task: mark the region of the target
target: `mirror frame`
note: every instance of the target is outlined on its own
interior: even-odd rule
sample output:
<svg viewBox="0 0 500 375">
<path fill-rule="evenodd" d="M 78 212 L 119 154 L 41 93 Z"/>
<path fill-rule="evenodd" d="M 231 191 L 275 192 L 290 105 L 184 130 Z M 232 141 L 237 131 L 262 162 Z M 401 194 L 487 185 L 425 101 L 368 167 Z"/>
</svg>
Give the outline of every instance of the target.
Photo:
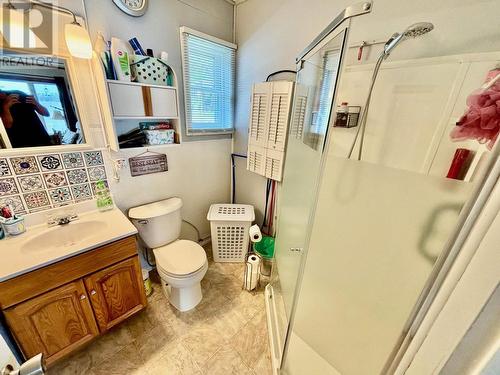
<svg viewBox="0 0 500 375">
<path fill-rule="evenodd" d="M 79 81 L 77 74 L 76 59 L 87 65 L 89 73 L 94 74 L 89 60 L 77 59 L 73 57 L 68 53 L 63 53 L 51 55 L 32 52 L 25 49 L 12 49 L 2 48 L 2 54 L 42 56 L 43 57 L 54 57 L 64 61 L 70 88 L 74 101 L 75 110 L 80 123 L 84 138 L 84 143 L 79 144 L 61 145 L 14 148 L 0 148 L 0 157 L 46 153 L 54 153 L 78 151 L 93 149 L 93 138 L 91 134 L 89 117 L 85 108 L 85 101 L 82 86 Z M 3 123 L 0 117 L 0 125 L 1 123 L 0 134 L 3 138 L 6 136 Z"/>
</svg>

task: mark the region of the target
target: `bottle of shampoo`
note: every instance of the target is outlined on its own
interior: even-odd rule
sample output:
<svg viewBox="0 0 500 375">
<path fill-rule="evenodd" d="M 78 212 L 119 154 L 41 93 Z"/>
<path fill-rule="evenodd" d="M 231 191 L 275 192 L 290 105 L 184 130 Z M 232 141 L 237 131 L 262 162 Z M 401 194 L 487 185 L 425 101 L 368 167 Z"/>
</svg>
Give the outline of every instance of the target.
<svg viewBox="0 0 500 375">
<path fill-rule="evenodd" d="M 342 102 L 340 107 L 338 107 L 336 115 L 336 118 L 334 126 L 339 127 L 347 127 L 348 125 L 348 116 L 349 112 L 348 103 L 346 102 Z"/>
<path fill-rule="evenodd" d="M 111 41 L 111 51 L 113 63 L 115 69 L 116 75 L 118 80 L 131 82 L 131 73 L 129 57 L 129 53 L 127 44 L 122 40 L 113 37 Z"/>
</svg>

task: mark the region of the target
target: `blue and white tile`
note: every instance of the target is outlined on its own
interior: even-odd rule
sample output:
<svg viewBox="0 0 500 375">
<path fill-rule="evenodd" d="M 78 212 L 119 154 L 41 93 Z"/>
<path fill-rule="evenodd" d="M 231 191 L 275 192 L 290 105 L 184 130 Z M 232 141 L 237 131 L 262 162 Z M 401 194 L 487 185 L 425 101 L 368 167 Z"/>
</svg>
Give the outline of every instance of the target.
<svg viewBox="0 0 500 375">
<path fill-rule="evenodd" d="M 20 157 L 10 157 L 10 161 L 15 174 L 20 175 L 36 173 L 40 171 L 35 156 L 22 156 Z"/>
<path fill-rule="evenodd" d="M 88 182 L 88 178 L 87 173 L 85 169 L 81 168 L 82 169 L 77 169 L 67 170 L 66 172 L 68 179 L 70 185 L 80 184 Z"/>
<path fill-rule="evenodd" d="M 45 188 L 42 177 L 40 174 L 33 174 L 35 175 L 31 175 L 21 176 L 17 177 L 18 185 L 20 188 L 22 192 L 30 192 L 39 190 L 43 190 Z"/>
<path fill-rule="evenodd" d="M 0 177 L 11 176 L 12 174 L 12 172 L 7 159 L 5 158 L 0 158 Z"/>
<path fill-rule="evenodd" d="M 0 206 L 3 207 L 7 205 L 11 206 L 14 211 L 15 214 L 19 215 L 26 214 L 27 210 L 20 195 L 14 195 L 12 196 L 0 197 Z"/>
<path fill-rule="evenodd" d="M 57 172 L 47 173 L 42 174 L 45 181 L 47 188 L 54 188 L 68 185 L 68 182 L 65 174 L 62 170 Z"/>
<path fill-rule="evenodd" d="M 87 184 L 76 185 L 72 185 L 71 187 L 71 191 L 74 199 L 76 200 L 74 201 L 81 201 L 85 200 L 92 199 L 92 191 L 90 186 L 87 182 Z"/>
<path fill-rule="evenodd" d="M 18 194 L 19 192 L 17 185 L 14 178 L 10 177 L 11 178 L 1 178 L 0 181 L 0 196 L 4 196 Z"/>
<path fill-rule="evenodd" d="M 52 171 L 59 170 L 63 169 L 62 164 L 61 157 L 57 154 L 51 154 L 47 155 L 43 155 L 37 156 L 38 162 L 40 166 L 42 171 Z"/>
<path fill-rule="evenodd" d="M 104 166 L 99 166 L 95 167 L 90 167 L 87 169 L 90 181 L 93 181 L 106 180 L 106 174 Z"/>
<path fill-rule="evenodd" d="M 87 151 L 89 152 L 84 152 L 85 162 L 87 166 L 95 166 L 102 165 L 104 164 L 102 155 L 101 151 Z"/>
<path fill-rule="evenodd" d="M 35 191 L 37 192 L 32 192 L 24 194 L 23 195 L 26 205 L 29 210 L 45 207 L 49 208 L 50 207 L 50 203 L 48 195 L 46 191 Z"/>
<path fill-rule="evenodd" d="M 61 154 L 62 160 L 64 167 L 64 168 L 69 169 L 80 168 L 85 166 L 83 156 L 81 152 L 71 152 L 69 153 L 65 153 Z"/>
<path fill-rule="evenodd" d="M 53 204 L 58 205 L 65 203 L 68 203 L 72 201 L 72 196 L 69 187 L 60 187 L 55 189 L 51 189 L 48 191 L 50 199 Z"/>
</svg>

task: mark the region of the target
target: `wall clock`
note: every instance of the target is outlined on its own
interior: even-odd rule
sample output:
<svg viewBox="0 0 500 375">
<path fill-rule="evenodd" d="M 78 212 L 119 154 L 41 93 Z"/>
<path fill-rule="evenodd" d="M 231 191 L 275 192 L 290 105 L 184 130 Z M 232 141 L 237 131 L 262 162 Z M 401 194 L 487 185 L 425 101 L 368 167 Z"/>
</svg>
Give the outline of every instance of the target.
<svg viewBox="0 0 500 375">
<path fill-rule="evenodd" d="M 127 14 L 135 17 L 139 17 L 145 14 L 148 6 L 148 0 L 113 0 L 114 4 L 121 10 Z"/>
</svg>

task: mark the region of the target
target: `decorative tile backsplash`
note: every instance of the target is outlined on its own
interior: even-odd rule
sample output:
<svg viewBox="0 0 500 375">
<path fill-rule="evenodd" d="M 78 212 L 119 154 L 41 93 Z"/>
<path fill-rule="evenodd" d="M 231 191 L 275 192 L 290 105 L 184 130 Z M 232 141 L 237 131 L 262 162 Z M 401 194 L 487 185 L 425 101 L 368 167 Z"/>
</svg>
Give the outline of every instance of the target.
<svg viewBox="0 0 500 375">
<path fill-rule="evenodd" d="M 36 212 L 91 199 L 95 196 L 95 183 L 102 179 L 108 186 L 107 178 L 101 151 L 88 151 L 84 152 L 73 152 L 57 154 L 42 154 L 34 156 L 27 156 L 4 158 L 0 158 L 0 206 L 10 204 L 17 214 L 23 214 Z"/>
</svg>

